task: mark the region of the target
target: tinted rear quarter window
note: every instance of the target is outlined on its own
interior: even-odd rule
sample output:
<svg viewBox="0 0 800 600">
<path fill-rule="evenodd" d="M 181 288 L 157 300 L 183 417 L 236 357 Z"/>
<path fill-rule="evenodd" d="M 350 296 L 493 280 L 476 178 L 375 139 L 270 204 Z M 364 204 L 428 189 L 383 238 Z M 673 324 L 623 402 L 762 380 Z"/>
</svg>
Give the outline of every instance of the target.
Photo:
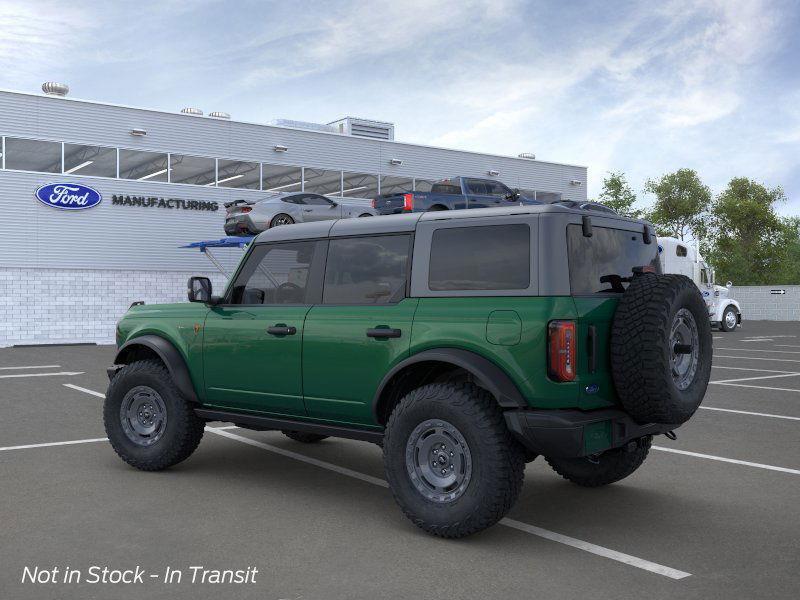
<svg viewBox="0 0 800 600">
<path fill-rule="evenodd" d="M 378 236 L 332 239 L 329 246 L 324 284 L 323 303 L 330 304 L 384 304 L 398 301 L 404 297 L 407 278 L 410 243 L 410 235 L 392 235 L 390 236 Z"/>
<path fill-rule="evenodd" d="M 524 223 L 511 225 L 479 226 L 456 228 L 442 228 L 435 231 L 432 237 L 429 276 L 429 290 L 436 291 L 477 290 L 514 290 L 527 289 L 530 285 L 530 227 Z"/>
<path fill-rule="evenodd" d="M 656 243 L 644 244 L 643 233 L 627 230 L 593 227 L 591 237 L 584 237 L 581 225 L 571 223 L 567 228 L 567 238 L 571 292 L 575 295 L 582 295 L 600 293 L 621 293 L 626 289 L 633 272 L 633 268 L 639 266 L 653 266 L 657 273 L 661 272 Z"/>
</svg>

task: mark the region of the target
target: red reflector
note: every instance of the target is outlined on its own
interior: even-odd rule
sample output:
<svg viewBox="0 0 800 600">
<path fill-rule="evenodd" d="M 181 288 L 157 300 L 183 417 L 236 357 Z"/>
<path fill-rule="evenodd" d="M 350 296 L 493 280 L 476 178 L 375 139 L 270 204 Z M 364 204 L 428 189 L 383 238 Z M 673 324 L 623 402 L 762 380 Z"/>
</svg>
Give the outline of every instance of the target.
<svg viewBox="0 0 800 600">
<path fill-rule="evenodd" d="M 404 203 L 403 210 L 408 211 L 413 211 L 413 194 L 408 193 L 403 195 Z"/>
<path fill-rule="evenodd" d="M 575 325 L 574 321 L 551 321 L 548 326 L 548 373 L 551 379 L 561 382 L 574 381 L 576 373 L 576 346 Z"/>
<path fill-rule="evenodd" d="M 250 207 L 242 207 L 241 209 L 241 213 L 247 213 L 251 212 L 252 208 Z"/>
</svg>

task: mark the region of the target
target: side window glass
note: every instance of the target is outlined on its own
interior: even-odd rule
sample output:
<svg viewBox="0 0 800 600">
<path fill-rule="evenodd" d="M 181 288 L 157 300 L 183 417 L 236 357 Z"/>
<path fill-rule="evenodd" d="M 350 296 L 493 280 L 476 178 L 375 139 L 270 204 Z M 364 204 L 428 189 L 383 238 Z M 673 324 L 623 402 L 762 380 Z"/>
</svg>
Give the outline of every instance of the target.
<svg viewBox="0 0 800 600">
<path fill-rule="evenodd" d="M 487 187 L 490 195 L 499 197 L 504 198 L 512 192 L 508 187 L 503 184 L 499 182 L 486 182 Z"/>
<path fill-rule="evenodd" d="M 384 304 L 398 301 L 404 297 L 406 283 L 410 241 L 410 235 L 393 235 L 356 238 L 331 239 L 329 246 L 323 293 L 323 304 Z"/>
<path fill-rule="evenodd" d="M 679 245 L 676 248 L 676 255 L 679 257 L 686 257 L 687 255 L 687 248 L 683 246 Z"/>
<path fill-rule="evenodd" d="M 311 205 L 322 206 L 328 206 L 332 204 L 330 200 L 329 200 L 324 197 L 317 195 L 309 195 L 305 197 L 305 204 Z"/>
<path fill-rule="evenodd" d="M 231 303 L 244 305 L 305 304 L 310 269 L 317 242 L 292 242 L 288 243 L 257 246 L 249 256 L 232 289 Z"/>
<path fill-rule="evenodd" d="M 301 195 L 295 195 L 289 196 L 284 198 L 283 201 L 288 203 L 300 205 L 305 204 L 305 196 Z"/>
<path fill-rule="evenodd" d="M 487 187 L 485 183 L 479 180 L 467 180 L 467 186 L 470 194 L 479 195 L 487 195 L 488 193 Z"/>
</svg>

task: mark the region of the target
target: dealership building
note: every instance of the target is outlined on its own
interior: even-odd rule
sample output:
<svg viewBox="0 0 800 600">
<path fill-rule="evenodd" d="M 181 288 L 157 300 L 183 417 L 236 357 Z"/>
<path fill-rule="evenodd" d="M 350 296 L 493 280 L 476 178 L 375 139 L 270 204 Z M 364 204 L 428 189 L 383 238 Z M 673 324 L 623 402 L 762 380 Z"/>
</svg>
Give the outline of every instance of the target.
<svg viewBox="0 0 800 600">
<path fill-rule="evenodd" d="M 112 343 L 116 321 L 134 300 L 149 303 L 183 301 L 189 275 L 208 275 L 220 289 L 227 279 L 201 251 L 181 247 L 196 241 L 223 238 L 224 203 L 239 199 L 258 199 L 273 191 L 307 191 L 367 202 L 379 193 L 428 189 L 436 179 L 460 175 L 495 179 L 543 200 L 586 200 L 586 167 L 538 161 L 532 155 L 500 156 L 397 142 L 393 124 L 349 117 L 325 125 L 282 120 L 264 124 L 236 121 L 220 111 L 205 115 L 197 109 L 167 112 L 68 98 L 66 85 L 45 84 L 41 95 L 0 90 L 0 345 L 97 342 Z M 228 273 L 242 254 L 240 248 L 220 249 L 216 256 Z M 48 204 L 48 198 L 68 197 L 72 188 L 76 197 L 67 210 Z M 96 192 L 87 201 L 86 187 Z"/>
</svg>

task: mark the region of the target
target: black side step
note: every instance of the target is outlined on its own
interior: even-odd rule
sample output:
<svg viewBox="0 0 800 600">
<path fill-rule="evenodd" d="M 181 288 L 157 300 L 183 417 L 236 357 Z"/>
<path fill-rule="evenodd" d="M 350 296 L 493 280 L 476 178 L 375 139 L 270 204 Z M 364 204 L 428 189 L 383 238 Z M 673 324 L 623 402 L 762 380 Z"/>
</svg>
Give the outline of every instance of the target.
<svg viewBox="0 0 800 600">
<path fill-rule="evenodd" d="M 321 423 L 248 414 L 229 411 L 223 411 L 199 408 L 194 411 L 199 417 L 208 421 L 216 421 L 229 422 L 243 428 L 263 431 L 268 430 L 288 430 L 325 435 L 336 437 L 379 443 L 383 440 L 383 431 L 369 430 L 350 427 L 338 426 Z"/>
</svg>

